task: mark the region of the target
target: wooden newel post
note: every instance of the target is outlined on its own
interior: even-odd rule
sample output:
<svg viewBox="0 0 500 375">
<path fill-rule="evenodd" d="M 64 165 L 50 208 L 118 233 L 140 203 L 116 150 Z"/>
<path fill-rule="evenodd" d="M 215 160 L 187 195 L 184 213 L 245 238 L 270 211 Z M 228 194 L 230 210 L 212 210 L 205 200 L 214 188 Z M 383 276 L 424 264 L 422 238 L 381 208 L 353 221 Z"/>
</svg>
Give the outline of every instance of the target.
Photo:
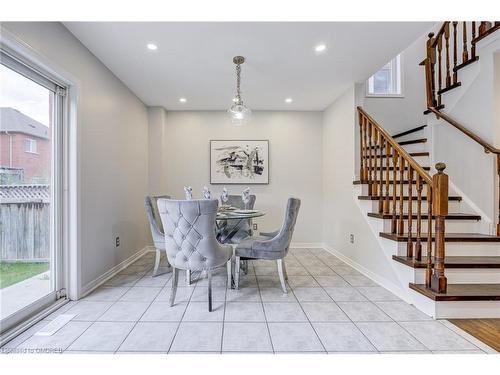
<svg viewBox="0 0 500 375">
<path fill-rule="evenodd" d="M 446 293 L 447 285 L 447 280 L 444 273 L 445 243 L 445 220 L 448 213 L 448 175 L 443 172 L 446 167 L 445 163 L 437 163 L 436 166 L 438 173 L 433 176 L 433 201 L 432 212 L 435 218 L 435 256 L 434 267 L 431 280 L 431 289 L 438 293 Z"/>
</svg>

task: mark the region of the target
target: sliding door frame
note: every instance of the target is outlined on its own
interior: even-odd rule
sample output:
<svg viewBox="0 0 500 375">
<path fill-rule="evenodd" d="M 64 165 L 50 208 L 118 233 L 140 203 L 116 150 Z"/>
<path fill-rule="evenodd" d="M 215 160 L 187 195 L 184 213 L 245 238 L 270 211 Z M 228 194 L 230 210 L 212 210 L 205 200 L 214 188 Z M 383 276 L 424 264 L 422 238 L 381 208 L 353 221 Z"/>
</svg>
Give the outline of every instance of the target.
<svg viewBox="0 0 500 375">
<path fill-rule="evenodd" d="M 77 106 L 80 83 L 76 78 L 58 66 L 56 62 L 51 61 L 6 29 L 0 25 L 0 50 L 18 63 L 17 72 L 26 75 L 30 73 L 19 72 L 24 69 L 35 72 L 41 81 L 33 80 L 43 86 L 50 84 L 55 85 L 54 104 L 54 120 L 52 144 L 52 177 L 51 202 L 54 206 L 51 212 L 51 240 L 53 244 L 55 264 L 51 265 L 51 277 L 55 292 L 20 310 L 15 317 L 7 317 L 2 323 L 0 335 L 0 346 L 5 342 L 42 319 L 57 307 L 71 299 L 78 299 L 81 282 L 80 267 L 79 193 L 78 184 L 80 174 L 78 150 Z"/>
</svg>

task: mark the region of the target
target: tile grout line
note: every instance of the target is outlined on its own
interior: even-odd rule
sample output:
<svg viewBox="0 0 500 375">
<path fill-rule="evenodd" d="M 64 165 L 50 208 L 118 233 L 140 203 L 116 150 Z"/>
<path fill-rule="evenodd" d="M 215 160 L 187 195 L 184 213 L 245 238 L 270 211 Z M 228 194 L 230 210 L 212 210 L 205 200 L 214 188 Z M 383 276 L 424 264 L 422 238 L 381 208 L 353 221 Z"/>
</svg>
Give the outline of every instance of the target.
<svg viewBox="0 0 500 375">
<path fill-rule="evenodd" d="M 227 278 L 227 276 L 226 277 L 225 295 L 223 307 L 222 326 L 221 338 L 220 349 L 220 354 L 222 354 L 223 348 L 224 335 L 225 321 L 226 310 L 227 298 L 227 292 L 228 288 L 231 288 L 232 278 L 232 259 L 231 261 L 231 279 Z M 227 275 L 227 271 L 226 274 Z"/>
<path fill-rule="evenodd" d="M 368 299 L 368 301 L 372 303 L 376 306 L 395 323 L 406 332 L 426 349 L 432 352 L 433 351 L 429 348 L 403 326 L 401 325 L 399 321 L 397 321 L 390 316 L 378 306 L 375 302 L 385 302 L 383 301 L 373 301 L 368 298 L 368 297 L 358 290 L 364 297 Z M 371 342 L 362 331 L 354 321 L 353 322 L 363 335 Z M 356 287 L 351 284 L 340 275 L 339 276 L 341 277 L 348 283 L 357 290 L 357 287 Z M 468 343 L 470 343 L 475 347 L 479 349 L 477 346 L 470 342 Z M 415 321 L 417 322 L 428 321 L 426 320 L 418 320 L 420 321 Z M 335 273 L 335 270 L 325 263 L 328 267 L 330 267 Z M 415 322 L 413 321 L 408 321 L 411 322 Z M 338 307 L 342 309 L 340 306 Z M 450 331 L 452 331 L 451 328 Z"/>
<path fill-rule="evenodd" d="M 191 292 L 188 299 L 186 303 L 186 306 L 181 317 L 179 321 L 173 337 L 169 346 L 168 351 L 167 349 L 167 354 L 170 354 L 173 344 L 177 336 L 180 326 L 183 321 L 185 314 L 189 305 L 191 301 L 192 296 L 194 293 L 195 288 L 196 290 L 196 285 Z"/>
<path fill-rule="evenodd" d="M 72 345 L 86 332 L 96 323 L 96 319 L 95 321 L 91 321 L 91 324 L 79 335 L 73 340 L 71 342 L 63 351 L 64 352 L 65 351 Z M 128 287 L 127 291 L 124 292 L 118 299 L 118 300 L 114 301 L 113 302 L 111 305 L 103 314 L 110 309 L 119 299 L 120 298 L 128 292 L 132 287 Z M 93 301 L 96 302 L 100 302 L 98 301 Z"/>
<path fill-rule="evenodd" d="M 262 295 L 258 278 L 256 274 L 256 270 L 252 260 L 252 267 L 254 268 L 254 272 L 257 285 L 257 289 L 259 293 L 261 305 L 262 309 L 263 309 L 264 317 L 267 329 L 273 355 L 274 354 L 276 354 L 276 351 L 275 351 L 271 333 L 270 331 L 269 324 L 267 317 L 266 310 L 265 312 L 264 302 L 262 298 Z"/>
<path fill-rule="evenodd" d="M 374 344 L 364 333 L 356 324 L 350 317 L 335 300 L 331 297 L 321 284 L 311 275 L 320 286 L 323 290 L 332 300 L 347 317 L 356 328 L 365 338 L 373 347 L 377 353 L 381 353 L 378 349 Z M 334 272 L 336 273 L 331 267 L 322 261 L 328 267 Z M 341 278 L 354 288 L 348 281 L 344 279 L 339 275 Z M 305 266 L 303 267 L 309 272 Z M 303 264 L 299 260 L 299 263 Z M 314 254 L 311 255 L 315 256 Z"/>
<path fill-rule="evenodd" d="M 160 293 L 163 288 L 160 288 L 160 289 L 155 296 L 151 301 L 148 306 L 140 316 L 135 322 L 131 329 L 128 333 L 120 343 L 117 347 L 113 354 L 116 354 L 119 350 L 120 348 L 129 336 L 132 331 L 133 331 L 140 321 L 140 320 L 142 317 L 151 306 Z M 165 284 L 168 283 L 168 279 Z"/>
<path fill-rule="evenodd" d="M 295 294 L 294 289 L 290 287 L 292 292 L 297 300 L 305 316 L 316 335 L 323 348 L 326 354 L 328 352 L 326 349 L 325 345 L 321 339 L 314 326 L 310 320 L 302 305 L 300 300 L 299 299 Z M 335 302 L 331 297 L 318 282 L 314 277 L 299 259 L 296 260 L 307 270 L 305 271 L 309 273 L 309 275 L 313 278 L 332 301 L 334 304 Z M 315 257 L 315 255 L 308 250 L 308 251 L 311 255 Z M 349 318 L 346 313 L 347 318 Z"/>
</svg>

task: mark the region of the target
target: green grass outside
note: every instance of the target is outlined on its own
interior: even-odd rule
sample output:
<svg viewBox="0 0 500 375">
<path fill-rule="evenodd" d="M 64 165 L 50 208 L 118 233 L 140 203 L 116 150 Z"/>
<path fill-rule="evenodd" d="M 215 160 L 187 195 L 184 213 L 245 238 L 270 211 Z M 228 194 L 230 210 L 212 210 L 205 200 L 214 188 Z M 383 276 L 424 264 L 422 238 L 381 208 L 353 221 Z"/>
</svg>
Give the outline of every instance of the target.
<svg viewBox="0 0 500 375">
<path fill-rule="evenodd" d="M 37 275 L 49 270 L 49 262 L 39 263 L 11 262 L 0 262 L 0 289 L 1 289 Z"/>
</svg>

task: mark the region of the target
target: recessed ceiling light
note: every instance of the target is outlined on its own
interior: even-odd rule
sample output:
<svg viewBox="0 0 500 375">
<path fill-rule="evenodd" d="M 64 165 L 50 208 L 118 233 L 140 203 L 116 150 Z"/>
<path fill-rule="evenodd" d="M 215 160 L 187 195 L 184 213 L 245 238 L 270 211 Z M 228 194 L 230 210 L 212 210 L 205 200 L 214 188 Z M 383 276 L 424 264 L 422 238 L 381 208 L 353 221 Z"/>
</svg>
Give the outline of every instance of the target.
<svg viewBox="0 0 500 375">
<path fill-rule="evenodd" d="M 151 50 L 157 50 L 158 48 L 158 46 L 156 44 L 152 43 L 148 43 L 147 46 L 148 49 Z"/>
<path fill-rule="evenodd" d="M 183 103 L 187 102 L 187 99 L 182 97 L 182 98 L 179 99 L 179 102 Z"/>
<path fill-rule="evenodd" d="M 293 99 L 291 98 L 286 98 L 285 101 L 287 103 L 292 103 L 293 101 Z"/>
<path fill-rule="evenodd" d="M 326 50 L 326 45 L 324 44 L 320 44 L 316 46 L 315 49 L 316 52 L 322 52 Z"/>
</svg>

